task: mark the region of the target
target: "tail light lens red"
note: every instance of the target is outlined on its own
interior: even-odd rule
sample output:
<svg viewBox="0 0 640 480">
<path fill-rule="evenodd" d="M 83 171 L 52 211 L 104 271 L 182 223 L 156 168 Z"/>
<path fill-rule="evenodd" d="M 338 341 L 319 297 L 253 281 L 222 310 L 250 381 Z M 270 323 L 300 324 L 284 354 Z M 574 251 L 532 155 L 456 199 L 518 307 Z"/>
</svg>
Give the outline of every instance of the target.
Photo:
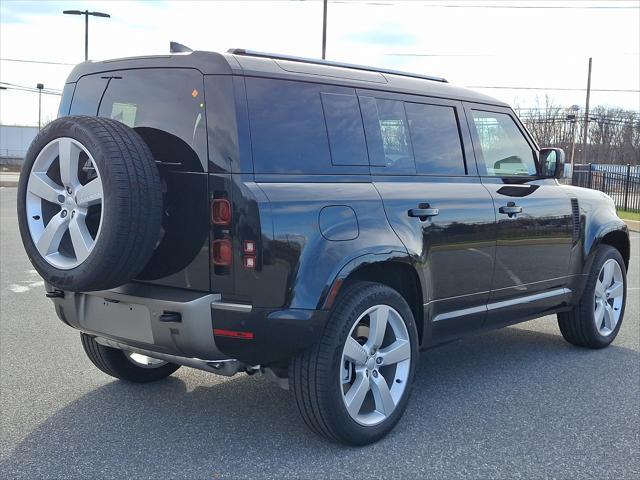
<svg viewBox="0 0 640 480">
<path fill-rule="evenodd" d="M 245 240 L 243 244 L 243 252 L 246 254 L 255 254 L 256 252 L 256 245 L 255 241 L 251 240 Z"/>
<path fill-rule="evenodd" d="M 214 199 L 212 203 L 211 212 L 211 220 L 212 224 L 217 225 L 230 225 L 232 216 L 231 209 L 231 205 L 227 199 Z"/>
<path fill-rule="evenodd" d="M 221 239 L 212 241 L 211 255 L 213 264 L 219 266 L 230 266 L 232 263 L 233 255 L 232 244 L 231 240 L 227 239 Z"/>
<path fill-rule="evenodd" d="M 256 267 L 256 259 L 255 255 L 244 255 L 243 258 L 243 266 L 246 268 L 251 269 L 255 269 Z"/>
</svg>

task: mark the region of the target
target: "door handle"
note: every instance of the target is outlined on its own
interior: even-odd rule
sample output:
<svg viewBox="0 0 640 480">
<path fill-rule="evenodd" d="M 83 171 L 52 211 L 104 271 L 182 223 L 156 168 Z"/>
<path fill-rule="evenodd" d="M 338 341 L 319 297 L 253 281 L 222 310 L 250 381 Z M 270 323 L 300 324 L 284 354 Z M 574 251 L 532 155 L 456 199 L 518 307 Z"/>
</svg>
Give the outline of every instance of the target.
<svg viewBox="0 0 640 480">
<path fill-rule="evenodd" d="M 515 205 L 515 202 L 509 202 L 508 201 L 507 206 L 503 206 L 499 208 L 499 212 L 502 214 L 506 214 L 510 217 L 514 216 L 519 213 L 522 213 L 523 209 L 522 207 L 518 206 Z"/>
<path fill-rule="evenodd" d="M 425 221 L 429 217 L 437 216 L 439 213 L 439 208 L 431 208 L 428 203 L 422 203 L 416 208 L 408 210 L 408 216 L 413 217 L 419 217 L 421 221 Z"/>
</svg>

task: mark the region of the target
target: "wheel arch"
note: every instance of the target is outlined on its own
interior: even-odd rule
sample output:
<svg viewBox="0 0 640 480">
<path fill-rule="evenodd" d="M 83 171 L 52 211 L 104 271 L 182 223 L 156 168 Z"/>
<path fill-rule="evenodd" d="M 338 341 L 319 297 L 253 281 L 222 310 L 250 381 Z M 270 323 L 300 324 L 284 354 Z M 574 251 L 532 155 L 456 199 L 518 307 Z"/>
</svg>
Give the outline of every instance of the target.
<svg viewBox="0 0 640 480">
<path fill-rule="evenodd" d="M 609 245 L 617 249 L 620 253 L 625 263 L 625 267 L 627 270 L 629 266 L 630 256 L 630 243 L 629 238 L 627 232 L 620 230 L 615 230 L 609 232 L 602 237 L 600 244 L 604 244 Z"/>
<path fill-rule="evenodd" d="M 421 278 L 410 257 L 407 257 L 406 252 L 393 252 L 385 255 L 364 255 L 353 260 L 343 268 L 334 280 L 322 300 L 323 309 L 331 308 L 336 297 L 346 284 L 356 281 L 368 281 L 383 284 L 397 291 L 407 302 L 414 316 L 418 333 L 420 345 L 422 343 L 424 331 L 424 313 L 423 298 L 424 286 Z"/>
<path fill-rule="evenodd" d="M 604 245 L 608 245 L 614 247 L 620 252 L 625 264 L 625 268 L 628 269 L 630 258 L 630 241 L 626 224 L 617 223 L 607 224 L 600 227 L 589 245 L 585 245 L 588 247 L 587 260 L 585 264 L 586 271 L 589 271 L 591 264 L 599 246 Z"/>
</svg>

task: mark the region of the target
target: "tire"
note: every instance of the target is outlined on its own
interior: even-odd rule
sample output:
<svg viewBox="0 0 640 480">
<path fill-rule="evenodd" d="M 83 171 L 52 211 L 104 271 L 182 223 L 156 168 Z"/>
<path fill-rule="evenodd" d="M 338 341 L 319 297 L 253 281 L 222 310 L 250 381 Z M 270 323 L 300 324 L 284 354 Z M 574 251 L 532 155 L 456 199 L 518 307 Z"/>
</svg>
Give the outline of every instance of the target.
<svg viewBox="0 0 640 480">
<path fill-rule="evenodd" d="M 384 285 L 359 281 L 345 287 L 331 313 L 323 335 L 313 347 L 291 360 L 289 367 L 289 380 L 293 397 L 302 418 L 311 430 L 330 440 L 353 445 L 364 445 L 376 442 L 392 430 L 404 412 L 409 398 L 418 358 L 418 336 L 415 323 L 411 310 L 402 296 L 394 290 Z M 372 318 L 365 314 L 369 311 L 383 319 L 383 313 L 388 311 L 385 341 L 376 349 L 375 330 L 371 328 Z M 376 364 L 377 357 L 388 354 L 390 344 L 403 346 L 403 361 Z M 352 402 L 354 415 L 347 408 L 347 400 L 358 398 L 357 393 L 351 396 L 351 390 L 358 393 L 357 384 L 368 390 L 362 403 Z M 379 409 L 379 403 L 385 406 L 382 379 L 393 397 L 388 409 Z M 350 362 L 342 355 L 347 355 L 346 344 L 353 347 L 356 336 L 355 350 L 349 350 L 348 356 L 362 358 L 366 355 L 366 362 Z"/>
<path fill-rule="evenodd" d="M 175 372 L 181 366 L 152 359 L 149 359 L 159 363 L 154 365 L 144 366 L 140 363 L 132 359 L 129 354 L 121 350 L 101 345 L 95 341 L 95 338 L 85 333 L 81 333 L 81 340 L 84 350 L 88 357 L 95 366 L 103 372 L 113 377 L 123 380 L 138 383 L 143 383 L 155 381 L 163 379 Z"/>
<path fill-rule="evenodd" d="M 145 267 L 155 247 L 160 234 L 162 211 L 162 192 L 160 176 L 153 157 L 146 143 L 133 129 L 117 121 L 105 118 L 81 116 L 61 117 L 50 123 L 36 136 L 27 153 L 18 185 L 18 220 L 23 244 L 33 266 L 46 281 L 62 291 L 93 291 L 114 288 L 131 280 Z M 61 156 L 60 151 L 71 152 Z"/>
<path fill-rule="evenodd" d="M 578 346 L 596 349 L 603 348 L 609 345 L 616 337 L 622 324 L 625 309 L 627 285 L 625 264 L 621 255 L 617 249 L 607 245 L 603 245 L 598 248 L 580 301 L 571 311 L 558 313 L 558 324 L 563 337 L 570 343 Z M 605 265 L 612 267 L 611 284 L 608 288 L 609 280 Z M 600 285 L 604 285 L 602 290 L 605 294 L 602 301 L 598 300 L 601 289 Z M 620 293 L 618 297 L 613 295 L 607 296 L 607 292 Z M 602 318 L 595 316 L 600 312 L 602 307 Z"/>
</svg>

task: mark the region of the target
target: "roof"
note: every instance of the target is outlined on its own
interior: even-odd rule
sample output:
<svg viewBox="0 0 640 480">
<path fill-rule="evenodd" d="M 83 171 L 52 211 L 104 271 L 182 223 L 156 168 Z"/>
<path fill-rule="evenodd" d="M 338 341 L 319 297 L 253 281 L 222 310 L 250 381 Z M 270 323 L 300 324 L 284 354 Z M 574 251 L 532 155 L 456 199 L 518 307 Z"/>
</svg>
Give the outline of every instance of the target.
<svg viewBox="0 0 640 480">
<path fill-rule="evenodd" d="M 464 88 L 451 85 L 441 78 L 354 65 L 255 52 L 237 49 L 222 54 L 214 52 L 197 51 L 190 53 L 126 58 L 94 62 L 84 62 L 76 66 L 68 77 L 67 82 L 76 82 L 81 77 L 85 75 L 137 68 L 194 68 L 206 75 L 241 75 L 336 84 L 357 88 L 389 91 L 406 94 L 428 96 L 504 106 L 508 106 L 506 103 L 486 95 Z"/>
</svg>

